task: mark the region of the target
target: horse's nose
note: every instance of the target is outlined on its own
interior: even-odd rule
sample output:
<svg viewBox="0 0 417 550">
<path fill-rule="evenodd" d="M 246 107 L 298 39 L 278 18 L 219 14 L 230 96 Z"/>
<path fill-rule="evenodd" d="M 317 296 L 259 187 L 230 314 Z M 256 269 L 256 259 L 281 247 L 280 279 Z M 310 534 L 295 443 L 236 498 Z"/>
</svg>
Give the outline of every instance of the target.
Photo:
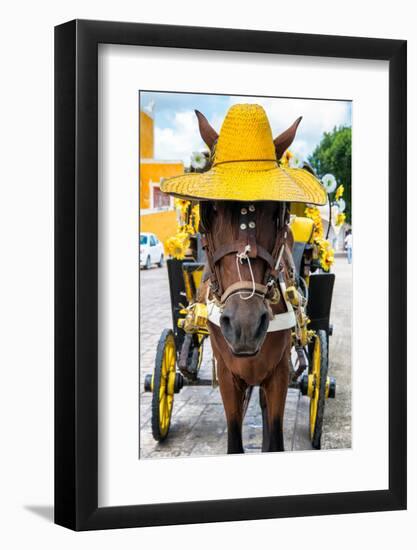
<svg viewBox="0 0 417 550">
<path fill-rule="evenodd" d="M 266 335 L 269 323 L 269 316 L 268 311 L 263 301 L 259 298 L 255 298 L 248 300 L 241 300 L 239 296 L 231 296 L 228 301 L 220 318 L 220 325 L 223 335 L 236 355 L 252 355 L 258 352 Z"/>
</svg>

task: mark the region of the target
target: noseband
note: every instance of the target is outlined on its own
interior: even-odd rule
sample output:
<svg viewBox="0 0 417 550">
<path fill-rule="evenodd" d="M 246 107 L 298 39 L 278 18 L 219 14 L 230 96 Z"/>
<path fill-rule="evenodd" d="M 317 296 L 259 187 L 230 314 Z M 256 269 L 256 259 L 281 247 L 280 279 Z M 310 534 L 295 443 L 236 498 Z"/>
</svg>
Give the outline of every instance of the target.
<svg viewBox="0 0 417 550">
<path fill-rule="evenodd" d="M 276 221 L 276 235 L 274 244 L 271 254 L 256 241 L 256 205 L 251 203 L 241 203 L 239 210 L 239 230 L 238 239 L 234 242 L 225 244 L 215 248 L 211 233 L 205 229 L 204 219 L 202 223 L 202 246 L 206 253 L 209 271 L 205 276 L 205 281 L 209 278 L 212 295 L 221 308 L 232 295 L 239 294 L 240 298 L 246 300 L 256 295 L 273 303 L 278 303 L 280 296 L 280 290 L 279 279 L 283 277 L 283 259 L 288 233 L 289 211 L 285 203 L 281 204 Z M 224 288 L 220 277 L 219 264 L 224 257 L 235 253 L 238 276 L 240 280 Z M 267 265 L 262 283 L 255 282 L 251 264 L 251 259 L 261 258 Z M 251 280 L 242 280 L 240 266 L 247 262 L 251 276 Z"/>
</svg>

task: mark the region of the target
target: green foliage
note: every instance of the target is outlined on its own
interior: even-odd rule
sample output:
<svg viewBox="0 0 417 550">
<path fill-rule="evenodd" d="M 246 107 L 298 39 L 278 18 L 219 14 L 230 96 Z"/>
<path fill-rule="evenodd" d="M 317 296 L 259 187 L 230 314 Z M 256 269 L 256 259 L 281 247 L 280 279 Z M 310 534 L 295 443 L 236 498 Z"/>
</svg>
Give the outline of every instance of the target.
<svg viewBox="0 0 417 550">
<path fill-rule="evenodd" d="M 351 127 L 335 127 L 332 132 L 325 132 L 320 142 L 308 160 L 320 178 L 329 173 L 333 174 L 337 181 L 338 185 L 343 184 L 344 188 L 344 198 L 346 202 L 346 221 L 351 223 Z"/>
</svg>

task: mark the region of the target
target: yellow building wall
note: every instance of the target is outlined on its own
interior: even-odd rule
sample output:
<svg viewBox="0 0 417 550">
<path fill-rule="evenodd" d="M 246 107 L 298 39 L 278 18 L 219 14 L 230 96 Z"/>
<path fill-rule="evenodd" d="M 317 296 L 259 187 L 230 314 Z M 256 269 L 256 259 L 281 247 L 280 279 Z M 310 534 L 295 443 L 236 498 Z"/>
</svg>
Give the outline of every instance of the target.
<svg viewBox="0 0 417 550">
<path fill-rule="evenodd" d="M 151 116 L 141 110 L 140 113 L 140 123 L 139 127 L 140 131 L 140 158 L 145 158 L 150 159 L 154 157 L 154 122 Z"/>
<path fill-rule="evenodd" d="M 165 244 L 166 239 L 176 234 L 177 230 L 177 219 L 175 210 L 154 212 L 147 214 L 141 214 L 140 219 L 140 232 L 150 232 L 155 234 L 161 242 Z"/>
<path fill-rule="evenodd" d="M 156 161 L 151 163 L 148 162 L 140 164 L 140 208 L 143 209 L 151 208 L 151 199 L 150 192 L 151 194 L 150 182 L 159 182 L 161 178 L 165 178 L 172 177 L 183 174 L 184 171 L 183 162 L 168 163 L 166 164 Z"/>
<path fill-rule="evenodd" d="M 139 166 L 139 184 L 140 210 L 152 208 L 151 186 L 151 182 L 157 183 L 163 178 L 173 177 L 184 173 L 184 167 L 182 161 L 174 162 L 165 162 L 154 159 L 154 119 L 147 113 L 140 109 L 139 128 L 140 135 Z M 140 160 L 146 160 L 145 164 Z M 147 219 L 146 224 L 151 223 Z M 174 231 L 169 236 L 175 233 L 175 226 Z M 154 224 L 158 223 L 157 219 Z M 150 229 L 149 231 L 155 232 Z"/>
</svg>

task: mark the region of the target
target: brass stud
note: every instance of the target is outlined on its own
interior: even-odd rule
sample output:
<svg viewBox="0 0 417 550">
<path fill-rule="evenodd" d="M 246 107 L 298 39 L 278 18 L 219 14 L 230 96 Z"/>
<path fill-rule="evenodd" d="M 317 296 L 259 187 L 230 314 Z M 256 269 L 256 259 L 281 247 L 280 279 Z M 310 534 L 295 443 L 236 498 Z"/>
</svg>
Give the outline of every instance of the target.
<svg viewBox="0 0 417 550">
<path fill-rule="evenodd" d="M 240 226 L 241 231 L 242 230 L 245 230 L 247 227 L 248 226 L 244 223 L 243 222 Z"/>
</svg>

